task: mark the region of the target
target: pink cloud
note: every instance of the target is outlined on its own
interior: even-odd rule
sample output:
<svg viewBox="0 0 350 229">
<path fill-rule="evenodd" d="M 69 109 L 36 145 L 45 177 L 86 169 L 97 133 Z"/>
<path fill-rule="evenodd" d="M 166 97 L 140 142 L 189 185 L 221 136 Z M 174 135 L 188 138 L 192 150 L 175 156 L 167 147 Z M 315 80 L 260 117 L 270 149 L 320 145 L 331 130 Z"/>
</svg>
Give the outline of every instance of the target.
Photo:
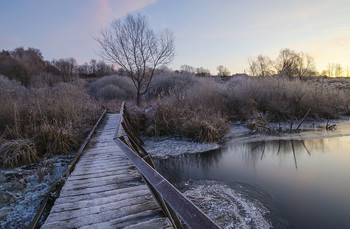
<svg viewBox="0 0 350 229">
<path fill-rule="evenodd" d="M 131 0 L 127 1 L 121 0 L 96 0 L 90 10 L 92 11 L 90 15 L 94 19 L 92 25 L 93 26 L 101 27 L 105 27 L 108 23 L 115 19 L 121 18 L 129 13 L 142 9 L 154 3 L 158 0 Z"/>
</svg>

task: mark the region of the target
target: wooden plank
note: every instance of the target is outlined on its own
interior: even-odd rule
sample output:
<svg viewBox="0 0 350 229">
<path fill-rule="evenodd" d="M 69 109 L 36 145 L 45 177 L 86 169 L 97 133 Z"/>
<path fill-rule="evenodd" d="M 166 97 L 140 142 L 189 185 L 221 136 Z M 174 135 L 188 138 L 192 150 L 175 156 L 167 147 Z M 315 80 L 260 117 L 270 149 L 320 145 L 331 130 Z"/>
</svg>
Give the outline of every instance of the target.
<svg viewBox="0 0 350 229">
<path fill-rule="evenodd" d="M 129 201 L 133 201 L 134 199 L 143 200 L 148 200 L 154 197 L 146 190 L 145 190 L 143 186 L 143 190 L 136 191 L 129 193 L 124 193 L 117 195 L 91 199 L 86 200 L 82 200 L 75 202 L 69 202 L 55 205 L 52 209 L 52 213 L 73 210 L 87 208 L 95 206 L 98 206 L 111 203 L 119 203 L 119 207 L 125 206 L 127 205 Z"/>
<path fill-rule="evenodd" d="M 121 207 L 120 202 L 108 203 L 102 205 L 98 205 L 87 208 L 83 208 L 71 210 L 66 210 L 59 212 L 55 212 L 51 213 L 51 217 L 47 221 L 47 223 L 54 223 L 54 222 L 77 219 L 81 218 L 83 216 L 88 216 L 95 217 L 95 215 L 99 215 L 111 211 L 115 211 L 118 218 L 124 216 L 137 212 L 141 212 L 148 209 L 155 209 L 158 207 L 155 202 L 151 198 L 150 200 L 128 199 L 129 204 L 122 206 Z"/>
<path fill-rule="evenodd" d="M 148 220 L 150 221 L 141 222 L 137 224 L 131 225 L 124 228 L 126 229 L 147 229 L 162 228 L 166 228 L 170 226 L 171 226 L 171 224 L 167 218 L 163 217 L 164 218 L 159 218 Z"/>
<path fill-rule="evenodd" d="M 87 174 L 79 174 L 70 176 L 67 180 L 77 180 L 93 178 L 108 176 L 112 175 L 125 174 L 125 170 L 114 169 L 116 170 L 111 170 L 107 172 L 103 172 Z M 127 173 L 131 174 L 135 173 L 139 173 L 133 168 L 131 168 L 127 170 Z"/>
<path fill-rule="evenodd" d="M 128 182 L 133 181 L 141 181 L 141 177 L 137 177 L 132 179 L 130 178 L 121 179 L 117 184 L 108 184 L 103 186 L 95 187 L 84 187 L 80 188 L 80 187 L 73 188 L 67 184 L 67 190 L 65 189 L 66 185 L 63 187 L 61 192 L 60 196 L 64 197 L 67 196 L 80 196 L 80 195 L 96 193 L 107 191 L 114 190 L 119 188 L 128 186 Z"/>
<path fill-rule="evenodd" d="M 77 228 L 91 224 L 98 223 L 124 217 L 133 214 L 142 212 L 148 210 L 156 210 L 160 207 L 154 202 L 151 203 L 147 202 L 142 204 L 129 206 L 127 207 L 118 209 L 118 211 L 114 210 L 97 213 L 98 214 L 81 215 L 75 218 L 67 219 L 60 220 L 58 217 L 56 222 L 56 214 L 52 216 L 55 220 L 48 218 L 42 228 L 68 228 L 66 227 L 73 228 Z M 51 217 L 51 213 L 50 216 Z"/>
<path fill-rule="evenodd" d="M 128 185 L 128 187 L 123 187 L 125 188 L 118 189 L 102 192 L 96 193 L 92 193 L 87 195 L 83 195 L 75 197 L 62 197 L 58 198 L 55 202 L 55 204 L 74 203 L 74 201 L 80 201 L 96 199 L 100 198 L 109 197 L 120 195 L 127 192 L 134 192 L 141 189 L 143 190 L 147 190 L 145 185 L 135 184 L 134 186 Z"/>
<path fill-rule="evenodd" d="M 159 218 L 163 217 L 162 216 L 162 212 L 159 210 L 149 210 L 142 212 L 115 219 L 101 223 L 84 226 L 81 228 L 84 229 L 107 228 L 122 228 L 142 222 L 146 222 L 152 219 Z M 158 228 L 153 228 L 156 229 Z"/>
<path fill-rule="evenodd" d="M 85 175 L 98 173 L 103 172 L 107 172 L 114 171 L 117 169 L 113 168 L 107 168 L 103 169 L 96 169 L 92 171 L 93 170 L 88 170 L 80 169 L 76 171 L 73 172 L 72 175 Z M 129 169 L 136 168 L 132 165 L 127 165 L 129 166 L 122 166 L 118 167 L 118 170 L 121 171 Z"/>
<path fill-rule="evenodd" d="M 138 180 L 140 180 L 140 176 L 137 174 L 132 175 L 128 174 L 123 174 L 121 175 L 116 175 L 112 176 L 95 178 L 91 178 L 88 180 L 73 180 L 67 183 L 64 187 L 65 187 L 65 191 L 69 191 L 70 189 L 73 193 L 76 189 L 77 190 L 92 188 L 96 188 L 102 186 L 113 185 L 117 185 L 114 187 L 118 188 L 117 183 L 121 181 Z"/>
</svg>

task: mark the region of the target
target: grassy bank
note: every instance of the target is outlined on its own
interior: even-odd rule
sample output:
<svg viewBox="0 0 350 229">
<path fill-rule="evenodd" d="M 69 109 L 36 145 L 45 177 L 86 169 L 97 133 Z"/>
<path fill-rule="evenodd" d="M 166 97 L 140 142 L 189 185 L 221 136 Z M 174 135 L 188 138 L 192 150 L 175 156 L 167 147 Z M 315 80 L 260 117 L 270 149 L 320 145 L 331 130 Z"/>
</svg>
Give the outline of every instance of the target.
<svg viewBox="0 0 350 229">
<path fill-rule="evenodd" d="M 36 162 L 42 158 L 51 156 L 55 154 L 65 153 L 77 149 L 98 116 L 101 110 L 85 91 L 85 83 L 80 80 L 68 83 L 58 83 L 51 87 L 47 86 L 39 87 L 24 87 L 19 82 L 11 80 L 3 76 L 0 76 L 0 106 L 2 107 L 0 114 L 1 145 L 0 150 L 1 166 L 10 167 Z"/>
</svg>

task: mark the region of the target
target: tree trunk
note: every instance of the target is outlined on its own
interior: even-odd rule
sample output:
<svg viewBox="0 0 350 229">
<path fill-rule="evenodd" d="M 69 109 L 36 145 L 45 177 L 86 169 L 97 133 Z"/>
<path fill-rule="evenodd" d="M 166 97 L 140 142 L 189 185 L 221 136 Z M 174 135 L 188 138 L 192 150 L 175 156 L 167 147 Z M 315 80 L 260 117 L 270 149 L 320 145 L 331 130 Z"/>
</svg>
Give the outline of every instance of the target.
<svg viewBox="0 0 350 229">
<path fill-rule="evenodd" d="M 140 91 L 138 88 L 137 93 L 137 106 L 140 106 L 141 102 L 140 100 L 141 94 L 140 96 Z"/>
</svg>

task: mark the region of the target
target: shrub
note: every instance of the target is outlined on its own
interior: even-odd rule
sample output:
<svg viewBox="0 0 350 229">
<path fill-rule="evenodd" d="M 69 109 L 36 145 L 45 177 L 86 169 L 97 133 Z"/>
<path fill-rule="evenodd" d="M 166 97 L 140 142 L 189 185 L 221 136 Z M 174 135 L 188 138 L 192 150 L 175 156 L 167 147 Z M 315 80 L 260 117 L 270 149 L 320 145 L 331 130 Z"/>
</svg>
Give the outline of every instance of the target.
<svg viewBox="0 0 350 229">
<path fill-rule="evenodd" d="M 108 100 L 118 99 L 131 100 L 135 98 L 136 92 L 135 87 L 132 82 L 130 78 L 122 76 L 117 76 L 114 75 L 110 76 L 106 76 L 97 80 L 89 84 L 88 90 L 89 94 L 97 99 Z"/>
<path fill-rule="evenodd" d="M 35 145 L 31 140 L 27 139 L 16 139 L 18 140 L 5 141 L 5 143 L 2 143 L 0 147 L 0 152 L 1 164 L 5 167 L 13 167 L 31 163 L 36 162 L 38 161 L 39 157 L 38 157 Z"/>
<path fill-rule="evenodd" d="M 150 87 L 147 93 L 146 97 L 149 99 L 168 96 L 172 94 L 178 94 L 184 92 L 188 88 L 199 83 L 200 79 L 192 74 L 188 73 L 177 74 L 175 73 L 168 72 L 164 72 L 160 74 L 156 76 L 155 76 L 150 85 Z"/>
</svg>

